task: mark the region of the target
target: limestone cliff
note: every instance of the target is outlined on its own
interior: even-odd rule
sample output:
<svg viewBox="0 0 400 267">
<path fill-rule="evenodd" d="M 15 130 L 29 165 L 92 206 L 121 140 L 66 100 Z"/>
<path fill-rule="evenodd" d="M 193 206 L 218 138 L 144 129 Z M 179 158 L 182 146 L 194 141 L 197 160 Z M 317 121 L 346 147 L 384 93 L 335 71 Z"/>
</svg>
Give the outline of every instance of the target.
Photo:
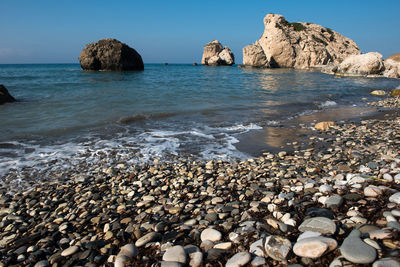
<svg viewBox="0 0 400 267">
<path fill-rule="evenodd" d="M 274 14 L 268 14 L 264 19 L 265 30 L 260 39 L 254 44 L 243 48 L 243 64 L 250 66 L 256 66 L 283 67 L 303 69 L 330 63 L 341 63 L 347 56 L 360 54 L 360 51 L 355 42 L 328 28 L 316 24 L 299 22 L 300 23 L 289 23 L 282 15 Z"/>
<path fill-rule="evenodd" d="M 212 66 L 221 65 L 233 65 L 234 63 L 234 56 L 231 50 L 227 47 L 223 47 L 221 43 L 217 40 L 215 40 L 205 45 L 203 52 L 203 54 L 201 63 L 204 65 L 214 65 Z"/>
</svg>

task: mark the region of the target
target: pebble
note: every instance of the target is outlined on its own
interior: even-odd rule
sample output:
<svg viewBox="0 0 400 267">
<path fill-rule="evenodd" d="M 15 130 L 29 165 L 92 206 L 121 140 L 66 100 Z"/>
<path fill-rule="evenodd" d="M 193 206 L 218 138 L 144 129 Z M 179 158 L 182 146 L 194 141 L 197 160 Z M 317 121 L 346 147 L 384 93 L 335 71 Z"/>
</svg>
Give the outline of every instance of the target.
<svg viewBox="0 0 400 267">
<path fill-rule="evenodd" d="M 161 261 L 160 263 L 160 267 L 181 267 L 185 266 L 183 264 L 179 262 L 165 261 Z"/>
<path fill-rule="evenodd" d="M 194 267 L 199 267 L 203 265 L 203 253 L 201 252 L 196 252 L 189 254 L 190 259 L 189 264 L 189 266 Z"/>
<path fill-rule="evenodd" d="M 390 258 L 383 258 L 376 261 L 372 264 L 372 267 L 400 267 L 400 262 L 394 259 Z"/>
<path fill-rule="evenodd" d="M 327 184 L 324 184 L 319 187 L 319 191 L 322 193 L 329 193 L 333 191 L 334 190 L 332 186 Z"/>
<path fill-rule="evenodd" d="M 159 233 L 155 232 L 151 232 L 147 234 L 140 238 L 135 242 L 135 246 L 137 247 L 141 247 L 150 242 L 155 241 L 161 238 L 161 235 Z"/>
<path fill-rule="evenodd" d="M 360 230 L 353 230 L 344 240 L 340 249 L 341 253 L 345 259 L 353 263 L 364 264 L 369 264 L 373 262 L 376 258 L 377 254 L 376 249 L 367 244 L 360 238 L 361 234 Z"/>
<path fill-rule="evenodd" d="M 329 234 L 327 235 L 334 234 L 336 231 L 336 224 L 330 219 L 323 217 L 314 217 L 312 218 L 307 219 L 298 227 L 299 231 L 303 232 L 307 231 L 318 232 L 322 234 Z"/>
<path fill-rule="evenodd" d="M 209 240 L 215 242 L 216 242 L 222 239 L 222 234 L 217 230 L 210 228 L 206 228 L 208 229 L 203 230 L 200 237 L 202 241 Z"/>
<path fill-rule="evenodd" d="M 266 259 L 263 257 L 256 256 L 251 262 L 250 265 L 251 267 L 266 266 Z"/>
<path fill-rule="evenodd" d="M 79 247 L 77 246 L 72 246 L 62 251 L 61 256 L 65 257 L 75 254 L 79 249 Z"/>
<path fill-rule="evenodd" d="M 178 245 L 167 249 L 162 258 L 164 262 L 165 261 L 168 261 L 179 262 L 183 264 L 186 264 L 187 258 L 185 250 L 182 246 Z"/>
<path fill-rule="evenodd" d="M 288 255 L 291 250 L 292 246 L 291 242 L 287 239 L 279 236 L 268 236 L 265 241 L 264 248 L 268 256 L 276 260 L 281 261 L 286 261 L 286 259 Z"/>
<path fill-rule="evenodd" d="M 246 252 L 240 252 L 238 253 L 237 253 L 227 261 L 225 267 L 240 267 L 244 266 L 249 262 L 251 261 L 251 257 L 250 253 Z"/>
<path fill-rule="evenodd" d="M 251 244 L 250 247 L 249 252 L 257 256 L 261 257 L 265 257 L 264 248 L 264 246 L 263 239 L 259 239 Z"/>
<path fill-rule="evenodd" d="M 397 204 L 400 204 L 400 192 L 398 192 L 389 197 L 389 201 Z"/>
<path fill-rule="evenodd" d="M 375 198 L 381 195 L 382 195 L 382 190 L 376 186 L 372 185 L 370 185 L 364 188 L 364 195 L 367 197 L 373 197 Z"/>
<path fill-rule="evenodd" d="M 38 262 L 33 266 L 36 267 L 46 267 L 50 266 L 49 262 L 47 260 L 43 260 Z"/>
<path fill-rule="evenodd" d="M 337 195 L 335 195 L 328 197 L 329 198 L 325 201 L 325 205 L 329 208 L 339 208 L 343 203 L 343 198 L 341 196 Z"/>
<path fill-rule="evenodd" d="M 327 251 L 331 251 L 337 248 L 337 243 L 335 239 L 320 236 L 316 236 L 314 237 L 310 237 L 301 239 L 297 241 L 293 248 L 294 253 L 299 256 L 302 257 L 312 258 L 314 259 L 320 257 Z"/>
</svg>

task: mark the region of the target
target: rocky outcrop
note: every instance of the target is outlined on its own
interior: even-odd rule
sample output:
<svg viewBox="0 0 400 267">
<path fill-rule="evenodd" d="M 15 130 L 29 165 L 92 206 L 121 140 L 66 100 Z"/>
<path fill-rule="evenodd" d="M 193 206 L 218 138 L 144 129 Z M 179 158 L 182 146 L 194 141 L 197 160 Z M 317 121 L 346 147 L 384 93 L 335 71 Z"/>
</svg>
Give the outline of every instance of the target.
<svg viewBox="0 0 400 267">
<path fill-rule="evenodd" d="M 389 58 L 383 61 L 381 53 L 376 52 L 369 52 L 369 53 L 358 55 L 354 55 L 350 56 L 343 61 L 339 64 L 334 64 L 332 63 L 325 66 L 320 70 L 325 73 L 337 75 L 352 76 L 366 76 L 373 77 L 382 76 L 390 78 L 400 78 L 400 63 L 391 58 Z"/>
<path fill-rule="evenodd" d="M 10 102 L 14 102 L 16 101 L 14 97 L 10 95 L 7 89 L 4 85 L 0 85 L 0 105 L 3 104 Z"/>
<path fill-rule="evenodd" d="M 383 62 L 382 55 L 376 52 L 370 52 L 370 53 L 358 55 L 353 55 L 346 58 L 343 62 L 339 64 L 337 70 L 334 72 L 339 73 L 347 74 L 362 75 L 379 74 L 384 70 L 384 66 Z"/>
<path fill-rule="evenodd" d="M 79 59 L 82 69 L 87 70 L 109 70 L 114 71 L 137 70 L 143 70 L 144 68 L 142 58 L 138 52 L 134 49 L 123 43 L 115 39 L 102 39 L 95 43 L 87 44 L 85 49 L 83 49 L 80 55 Z"/>
<path fill-rule="evenodd" d="M 203 52 L 202 61 L 200 62 L 204 65 L 210 65 L 214 66 L 221 65 L 232 65 L 235 63 L 234 60 L 234 55 L 232 51 L 227 47 L 222 48 L 224 47 L 222 45 L 219 41 L 215 40 L 205 45 Z"/>
<path fill-rule="evenodd" d="M 361 53 L 355 42 L 328 28 L 312 23 L 289 23 L 282 15 L 274 14 L 268 14 L 264 19 L 265 30 L 259 41 L 252 45 L 246 46 L 243 50 L 243 64 L 251 66 L 258 66 L 283 67 L 303 69 L 330 63 L 339 63 L 350 55 L 356 55 Z M 262 57 L 260 46 L 265 56 L 266 60 Z"/>
</svg>

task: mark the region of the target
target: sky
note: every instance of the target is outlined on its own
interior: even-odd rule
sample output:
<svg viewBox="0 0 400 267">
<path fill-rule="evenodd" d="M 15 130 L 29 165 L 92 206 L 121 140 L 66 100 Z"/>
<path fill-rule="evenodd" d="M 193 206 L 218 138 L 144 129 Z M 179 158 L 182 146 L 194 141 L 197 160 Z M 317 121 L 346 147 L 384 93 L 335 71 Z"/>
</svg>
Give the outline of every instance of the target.
<svg viewBox="0 0 400 267">
<path fill-rule="evenodd" d="M 238 64 L 242 64 L 242 47 L 255 42 L 264 32 L 263 18 L 269 13 L 282 14 L 290 22 L 311 22 L 330 28 L 355 41 L 363 53 L 374 51 L 380 52 L 385 58 L 400 51 L 400 17 L 398 12 L 400 8 L 400 0 L 357 0 L 315 1 L 287 0 L 283 1 L 255 0 L 240 1 L 232 0 L 185 0 L 129 0 L 0 0 L 0 64 L 27 63 L 78 63 L 79 54 L 86 44 L 105 38 L 116 38 L 137 50 L 142 56 L 145 63 L 187 63 L 200 62 L 204 45 L 215 39 L 232 49 Z"/>
</svg>

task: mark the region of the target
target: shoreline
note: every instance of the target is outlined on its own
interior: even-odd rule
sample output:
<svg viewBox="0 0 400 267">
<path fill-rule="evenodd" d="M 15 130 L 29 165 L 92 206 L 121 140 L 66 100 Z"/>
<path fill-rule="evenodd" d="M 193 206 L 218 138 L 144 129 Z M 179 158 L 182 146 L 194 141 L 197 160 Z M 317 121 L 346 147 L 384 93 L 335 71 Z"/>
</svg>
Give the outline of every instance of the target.
<svg viewBox="0 0 400 267">
<path fill-rule="evenodd" d="M 249 266 L 279 266 L 296 263 L 311 266 L 327 266 L 335 260 L 346 263 L 364 260 L 371 263 L 379 259 L 391 257 L 399 262 L 400 200 L 400 167 L 400 120 L 397 100 L 397 110 L 353 122 L 344 120 L 323 132 L 312 131 L 312 135 L 307 137 L 307 148 L 284 152 L 270 153 L 241 162 L 225 162 L 219 161 L 199 162 L 188 159 L 172 163 L 156 162 L 152 165 L 130 166 L 120 163 L 105 169 L 100 167 L 87 173 L 78 174 L 55 181 L 38 181 L 35 187 L 13 195 L 3 186 L 0 191 L 0 230 L 0 260 L 3 265 L 32 266 L 39 264 L 77 265 L 96 266 L 103 264 L 110 266 L 122 260 L 130 266 L 151 266 L 162 261 L 183 261 L 194 267 L 200 261 L 206 266 L 222 266 L 237 253 L 235 260 L 245 261 Z M 134 252 L 127 255 L 119 250 L 127 243 Z M 313 231 L 312 235 L 300 242 L 299 237 L 303 231 Z M 351 247 L 364 246 L 369 253 L 355 252 Z M 183 264 L 163 262 L 160 266 L 183 266 Z M 307 246 L 307 242 L 317 244 L 320 250 Z M 255 249 L 254 241 L 262 244 L 263 249 Z M 321 220 L 307 226 L 306 220 Z M 380 104 L 394 102 L 389 98 Z M 206 231 L 214 234 L 206 238 Z M 304 128 L 309 130 L 309 124 L 303 124 Z"/>
</svg>

